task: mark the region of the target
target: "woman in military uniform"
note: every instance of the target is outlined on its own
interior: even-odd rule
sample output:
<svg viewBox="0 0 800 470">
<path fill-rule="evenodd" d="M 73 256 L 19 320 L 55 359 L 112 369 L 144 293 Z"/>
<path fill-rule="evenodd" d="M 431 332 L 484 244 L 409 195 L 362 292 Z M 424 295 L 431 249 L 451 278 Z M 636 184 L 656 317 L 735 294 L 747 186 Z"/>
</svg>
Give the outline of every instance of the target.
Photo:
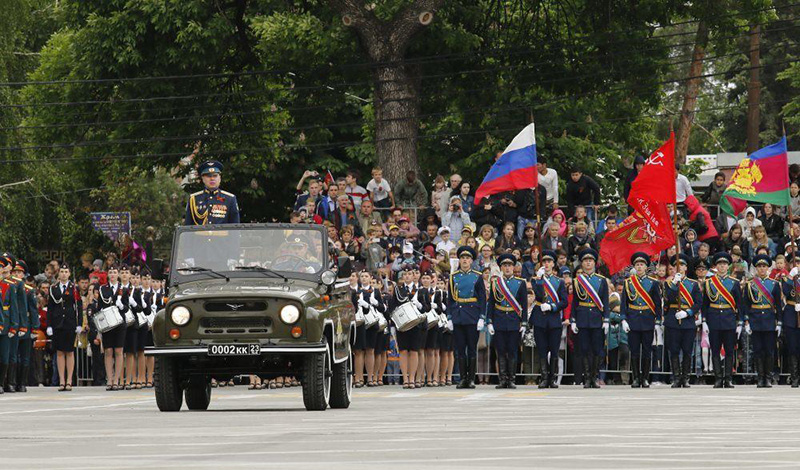
<svg viewBox="0 0 800 470">
<path fill-rule="evenodd" d="M 120 325 L 111 330 L 101 334 L 101 339 L 103 348 L 107 382 L 106 390 L 118 390 L 121 384 L 121 379 L 124 366 L 123 361 L 123 349 L 126 333 L 126 325 L 124 320 Z M 115 264 L 108 268 L 108 283 L 100 287 L 99 292 L 98 307 L 99 311 L 116 305 L 120 288 L 118 281 L 119 269 Z"/>
<path fill-rule="evenodd" d="M 48 311 L 48 332 L 53 338 L 53 345 L 57 355 L 57 362 L 60 387 L 58 391 L 72 391 L 71 385 L 75 364 L 74 355 L 76 340 L 76 335 L 82 330 L 81 323 L 82 307 L 80 297 L 76 287 L 70 280 L 70 269 L 65 263 L 59 267 L 58 281 L 49 288 Z"/>
<path fill-rule="evenodd" d="M 375 289 L 372 283 L 372 277 L 370 273 L 363 270 L 360 274 L 360 283 L 361 287 L 357 294 L 356 308 L 360 308 L 365 315 L 371 308 L 376 310 L 379 314 L 383 315 L 386 309 L 379 291 Z M 365 349 L 364 356 L 367 379 L 367 386 L 372 387 L 376 385 L 375 352 L 376 344 L 378 337 L 379 326 L 376 324 L 366 329 L 365 336 Z M 361 382 L 363 386 L 363 378 Z"/>
<path fill-rule="evenodd" d="M 440 361 L 438 370 L 439 376 L 438 382 L 440 386 L 448 386 L 452 385 L 452 373 L 454 366 L 454 350 L 453 327 L 452 320 L 447 320 L 448 290 L 446 280 L 440 276 L 436 276 L 436 289 L 432 302 L 438 306 L 437 311 L 443 316 L 444 320 L 440 328 L 439 349 L 439 355 Z"/>
<path fill-rule="evenodd" d="M 418 352 L 420 348 L 419 342 L 420 338 L 419 332 L 417 328 L 412 328 L 407 331 L 397 331 L 397 337 L 398 349 L 400 353 L 400 364 L 403 375 L 403 389 L 411 389 L 415 388 L 416 371 L 418 364 Z M 399 280 L 403 283 L 398 283 L 395 287 L 393 296 L 390 299 L 390 306 L 392 312 L 401 305 L 409 302 L 413 302 L 418 310 L 422 310 L 423 306 L 417 296 L 417 292 L 413 282 L 412 265 L 407 265 L 403 271 Z"/>
</svg>

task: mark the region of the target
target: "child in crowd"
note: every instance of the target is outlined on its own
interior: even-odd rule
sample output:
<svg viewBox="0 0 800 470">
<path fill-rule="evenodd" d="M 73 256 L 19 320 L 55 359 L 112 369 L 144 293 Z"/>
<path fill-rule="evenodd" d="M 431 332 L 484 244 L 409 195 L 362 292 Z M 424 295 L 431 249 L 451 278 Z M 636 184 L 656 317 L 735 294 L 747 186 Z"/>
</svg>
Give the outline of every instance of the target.
<svg viewBox="0 0 800 470">
<path fill-rule="evenodd" d="M 438 235 L 441 239 L 436 245 L 437 251 L 442 250 L 449 253 L 453 249 L 457 248 L 456 244 L 450 240 L 450 229 L 445 226 L 438 229 Z"/>
<path fill-rule="evenodd" d="M 376 166 L 372 171 L 372 178 L 368 183 L 366 188 L 370 195 L 373 203 L 376 208 L 390 208 L 395 206 L 394 196 L 391 189 L 389 182 L 383 179 L 383 175 L 382 168 Z"/>
</svg>

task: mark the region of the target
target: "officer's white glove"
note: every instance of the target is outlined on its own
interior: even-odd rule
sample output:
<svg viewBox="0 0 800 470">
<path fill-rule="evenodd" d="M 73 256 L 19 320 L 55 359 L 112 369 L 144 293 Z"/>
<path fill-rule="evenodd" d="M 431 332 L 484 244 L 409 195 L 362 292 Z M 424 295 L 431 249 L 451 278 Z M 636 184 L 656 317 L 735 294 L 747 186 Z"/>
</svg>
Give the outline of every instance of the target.
<svg viewBox="0 0 800 470">
<path fill-rule="evenodd" d="M 540 306 L 540 310 L 544 313 L 545 312 L 551 311 L 552 308 L 551 308 L 550 304 L 546 303 L 542 303 Z"/>
<path fill-rule="evenodd" d="M 392 326 L 390 330 L 390 332 L 392 336 L 396 336 L 397 332 L 396 327 Z"/>
<path fill-rule="evenodd" d="M 477 330 L 480 331 L 484 328 L 485 324 L 485 323 L 484 319 L 480 318 L 477 324 Z"/>
<path fill-rule="evenodd" d="M 10 332 L 10 330 L 7 334 L 8 338 L 12 338 L 17 335 L 15 334 L 17 333 Z"/>
<path fill-rule="evenodd" d="M 138 307 L 138 305 L 132 295 L 128 297 L 128 302 L 131 307 L 136 308 Z"/>
<path fill-rule="evenodd" d="M 452 320 L 448 320 L 446 326 L 449 331 L 454 331 L 454 326 Z"/>
<path fill-rule="evenodd" d="M 782 332 L 782 325 L 778 324 L 775 329 L 777 336 L 780 336 Z"/>
<path fill-rule="evenodd" d="M 423 309 L 423 305 L 417 299 L 413 299 L 413 304 L 417 309 L 421 311 Z"/>
<path fill-rule="evenodd" d="M 608 335 L 610 326 L 608 322 L 604 322 L 603 325 L 603 330 L 605 335 Z"/>
<path fill-rule="evenodd" d="M 536 273 L 536 277 L 540 278 L 545 274 L 545 270 L 544 267 L 542 267 L 538 269 Z"/>
<path fill-rule="evenodd" d="M 737 326 L 736 329 L 737 340 L 741 338 L 740 337 L 742 332 L 742 326 Z"/>
<path fill-rule="evenodd" d="M 359 306 L 365 309 L 369 309 L 370 305 L 369 303 L 362 298 L 359 298 L 358 303 Z"/>
<path fill-rule="evenodd" d="M 25 332 L 23 331 L 19 331 L 18 334 L 19 337 L 21 337 L 25 335 Z"/>
<path fill-rule="evenodd" d="M 523 323 L 520 327 L 519 331 L 522 337 L 523 336 L 524 336 L 527 330 L 526 326 Z"/>
<path fill-rule="evenodd" d="M 490 335 L 494 335 L 495 334 L 495 330 L 492 324 L 489 324 L 487 328 L 488 331 Z"/>
<path fill-rule="evenodd" d="M 745 327 L 745 331 L 747 335 L 752 335 L 752 329 L 750 325 L 748 324 L 746 324 Z"/>
<path fill-rule="evenodd" d="M 794 277 L 800 274 L 800 268 L 798 267 L 793 267 L 791 271 L 789 273 L 790 277 Z"/>
<path fill-rule="evenodd" d="M 82 328 L 81 326 L 77 326 L 75 330 L 76 334 L 80 334 L 82 332 Z"/>
<path fill-rule="evenodd" d="M 377 307 L 379 304 L 378 300 L 373 295 L 371 296 L 369 301 L 370 305 Z"/>
<path fill-rule="evenodd" d="M 696 326 L 701 326 L 702 324 L 702 320 L 701 318 L 697 318 L 695 321 L 695 326 L 698 327 Z"/>
<path fill-rule="evenodd" d="M 571 325 L 571 329 L 573 333 L 574 334 L 578 334 L 579 330 L 577 325 L 576 323 L 572 323 Z"/>
<path fill-rule="evenodd" d="M 708 323 L 703 322 L 702 325 L 702 329 L 704 334 L 709 334 L 709 328 L 707 324 Z"/>
<path fill-rule="evenodd" d="M 625 333 L 629 333 L 630 331 L 630 327 L 627 321 L 625 320 L 622 321 L 622 326 L 623 330 Z"/>
<path fill-rule="evenodd" d="M 124 309 L 124 305 L 121 299 L 121 297 L 118 297 L 116 301 L 116 305 L 118 309 L 122 310 Z"/>
<path fill-rule="evenodd" d="M 434 302 L 435 303 L 431 303 L 431 310 L 435 312 L 439 309 L 438 304 Z"/>
<path fill-rule="evenodd" d="M 152 306 L 151 304 L 151 314 L 154 315 L 157 313 L 157 307 L 154 303 Z"/>
<path fill-rule="evenodd" d="M 390 332 L 389 328 L 388 327 L 384 328 L 383 333 L 383 334 L 388 335 Z"/>
<path fill-rule="evenodd" d="M 683 277 L 680 273 L 676 273 L 673 278 L 673 281 L 677 283 L 682 281 Z"/>
<path fill-rule="evenodd" d="M 52 327 L 48 327 L 46 330 L 47 337 L 48 336 L 53 336 L 53 331 Z"/>
<path fill-rule="evenodd" d="M 675 316 L 677 320 L 681 320 L 688 317 L 688 313 L 682 309 L 675 314 Z"/>
<path fill-rule="evenodd" d="M 635 276 L 637 273 L 635 268 L 631 268 L 630 272 L 630 276 Z"/>
<path fill-rule="evenodd" d="M 796 312 L 800 312 L 800 303 L 797 303 L 794 308 Z"/>
</svg>

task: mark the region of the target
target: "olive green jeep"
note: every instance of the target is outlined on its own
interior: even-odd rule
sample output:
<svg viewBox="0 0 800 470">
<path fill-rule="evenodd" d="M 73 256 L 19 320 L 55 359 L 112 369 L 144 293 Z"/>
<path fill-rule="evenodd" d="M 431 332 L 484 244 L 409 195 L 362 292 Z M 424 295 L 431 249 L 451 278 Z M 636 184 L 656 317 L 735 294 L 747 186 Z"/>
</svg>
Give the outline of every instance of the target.
<svg viewBox="0 0 800 470">
<path fill-rule="evenodd" d="M 251 374 L 267 379 L 293 375 L 301 380 L 305 407 L 309 410 L 350 407 L 352 381 L 352 346 L 355 336 L 354 310 L 350 300 L 348 282 L 351 268 L 347 257 L 335 257 L 324 227 L 293 224 L 238 224 L 178 227 L 174 236 L 170 269 L 168 299 L 164 309 L 157 312 L 152 327 L 155 346 L 147 349 L 146 354 L 155 357 L 155 394 L 160 411 L 179 411 L 184 397 L 189 410 L 206 410 L 211 397 L 211 380 L 228 381 L 235 376 Z"/>
</svg>

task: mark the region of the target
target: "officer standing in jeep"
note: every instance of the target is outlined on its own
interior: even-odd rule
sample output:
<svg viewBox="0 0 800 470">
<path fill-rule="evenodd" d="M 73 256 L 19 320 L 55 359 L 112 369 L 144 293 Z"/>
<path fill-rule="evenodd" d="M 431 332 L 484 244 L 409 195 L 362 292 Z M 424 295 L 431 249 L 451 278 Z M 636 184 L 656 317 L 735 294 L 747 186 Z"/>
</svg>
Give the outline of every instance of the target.
<svg viewBox="0 0 800 470">
<path fill-rule="evenodd" d="M 184 225 L 233 224 L 240 222 L 238 203 L 235 194 L 220 190 L 221 174 L 224 166 L 219 161 L 211 160 L 199 165 L 198 169 L 205 188 L 191 195 L 187 205 Z"/>
</svg>

